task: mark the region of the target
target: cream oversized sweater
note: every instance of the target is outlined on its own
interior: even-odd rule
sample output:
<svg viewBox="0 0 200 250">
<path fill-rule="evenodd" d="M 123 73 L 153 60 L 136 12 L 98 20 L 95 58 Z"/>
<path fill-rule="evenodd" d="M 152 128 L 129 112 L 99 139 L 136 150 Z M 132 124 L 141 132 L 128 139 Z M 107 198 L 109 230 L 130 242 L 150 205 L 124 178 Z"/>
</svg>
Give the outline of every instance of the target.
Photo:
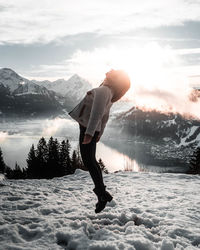
<svg viewBox="0 0 200 250">
<path fill-rule="evenodd" d="M 100 136 L 102 135 L 109 117 L 109 115 L 110 109 L 113 103 L 111 101 L 113 94 L 112 90 L 107 86 L 106 85 L 102 85 L 89 91 L 87 93 L 85 96 L 72 111 L 68 112 L 69 115 L 79 123 L 84 126 L 86 127 L 85 135 L 86 134 L 93 136 L 96 130 L 100 132 Z"/>
</svg>

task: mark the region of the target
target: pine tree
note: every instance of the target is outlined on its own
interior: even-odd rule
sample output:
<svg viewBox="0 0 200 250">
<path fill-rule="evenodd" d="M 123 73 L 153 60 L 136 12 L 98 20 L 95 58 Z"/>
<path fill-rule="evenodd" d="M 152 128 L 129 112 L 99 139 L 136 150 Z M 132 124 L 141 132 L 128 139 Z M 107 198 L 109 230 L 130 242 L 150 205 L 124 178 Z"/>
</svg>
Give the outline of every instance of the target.
<svg viewBox="0 0 200 250">
<path fill-rule="evenodd" d="M 194 152 L 191 158 L 190 163 L 190 168 L 188 172 L 186 173 L 195 174 L 200 174 L 200 147 L 197 147 L 197 148 Z"/>
<path fill-rule="evenodd" d="M 107 175 L 109 173 L 106 167 L 101 158 L 99 158 L 98 163 L 102 171 L 104 171 Z"/>
<path fill-rule="evenodd" d="M 75 170 L 72 165 L 72 160 L 70 156 L 71 145 L 68 139 L 66 141 L 66 146 L 67 150 L 66 159 L 67 169 L 67 173 L 71 173 L 70 174 L 74 173 Z"/>
<path fill-rule="evenodd" d="M 5 173 L 6 178 L 8 179 L 12 179 L 13 177 L 13 170 L 8 166 L 6 166 Z"/>
<path fill-rule="evenodd" d="M 23 177 L 23 172 L 17 162 L 15 164 L 15 168 L 13 169 L 12 174 L 13 175 L 12 178 L 15 179 L 22 179 Z"/>
<path fill-rule="evenodd" d="M 57 137 L 54 141 L 54 146 L 53 150 L 54 148 L 53 154 L 54 152 L 54 157 L 55 167 L 54 165 L 55 171 L 55 176 L 60 177 L 58 176 L 63 176 L 63 171 L 60 166 L 59 156 L 59 152 L 60 144 L 58 140 L 57 141 Z"/>
<path fill-rule="evenodd" d="M 70 152 L 71 146 L 68 139 L 66 141 L 64 140 L 62 141 L 60 147 L 60 151 L 58 152 L 60 152 L 59 156 L 60 160 L 60 166 L 63 172 L 63 175 L 69 174 L 73 173 L 72 162 L 70 155 Z"/>
<path fill-rule="evenodd" d="M 77 152 L 74 148 L 72 155 L 72 166 L 74 169 L 78 168 L 78 163 Z"/>
<path fill-rule="evenodd" d="M 48 146 L 47 161 L 48 174 L 48 178 L 59 177 L 57 176 L 62 176 L 62 172 L 60 167 L 59 154 L 59 143 L 57 139 L 54 140 L 52 136 L 51 136 L 48 142 Z"/>
<path fill-rule="evenodd" d="M 84 165 L 81 158 L 80 153 L 79 145 L 78 144 L 77 149 L 74 149 L 72 155 L 72 163 L 73 173 L 76 171 L 74 170 L 78 168 L 86 171 L 88 171 L 88 170 Z"/>
<path fill-rule="evenodd" d="M 36 178 L 46 178 L 48 175 L 47 170 L 48 172 L 47 166 L 48 150 L 45 138 L 43 136 L 39 141 L 37 145 L 36 154 L 36 169 L 35 167 Z"/>
<path fill-rule="evenodd" d="M 60 145 L 59 152 L 59 162 L 61 171 L 64 176 L 66 173 L 66 157 L 67 151 L 66 144 L 65 140 L 63 140 Z"/>
<path fill-rule="evenodd" d="M 15 166 L 15 168 L 13 169 L 9 168 L 11 167 L 6 167 L 6 178 L 11 179 L 20 179 L 24 178 L 24 174 L 22 170 L 16 161 Z"/>
<path fill-rule="evenodd" d="M 0 173 L 2 173 L 2 175 L 5 171 L 6 166 L 4 162 L 3 156 L 1 148 L 0 149 Z"/>
<path fill-rule="evenodd" d="M 25 179 L 27 178 L 27 168 L 22 168 L 22 178 Z"/>
<path fill-rule="evenodd" d="M 33 143 L 28 154 L 28 158 L 26 159 L 27 165 L 27 178 L 37 178 L 37 166 L 36 155 L 34 145 Z"/>
</svg>

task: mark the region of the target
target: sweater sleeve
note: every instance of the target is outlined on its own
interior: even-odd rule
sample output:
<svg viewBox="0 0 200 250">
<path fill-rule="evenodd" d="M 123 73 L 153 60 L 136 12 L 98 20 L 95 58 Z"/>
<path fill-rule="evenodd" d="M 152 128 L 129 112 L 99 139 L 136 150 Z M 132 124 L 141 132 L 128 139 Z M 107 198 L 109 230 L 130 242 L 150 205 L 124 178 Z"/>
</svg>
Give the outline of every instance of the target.
<svg viewBox="0 0 200 250">
<path fill-rule="evenodd" d="M 98 124 L 102 118 L 104 114 L 104 109 L 105 111 L 106 104 L 109 98 L 109 93 L 105 88 L 99 87 L 95 89 L 93 102 L 91 110 L 90 115 L 85 133 L 90 135 L 93 136 L 97 127 Z"/>
<path fill-rule="evenodd" d="M 101 129 L 99 135 L 101 137 L 104 131 L 106 125 L 109 117 L 110 109 L 104 114 L 104 115 L 102 119 Z"/>
</svg>

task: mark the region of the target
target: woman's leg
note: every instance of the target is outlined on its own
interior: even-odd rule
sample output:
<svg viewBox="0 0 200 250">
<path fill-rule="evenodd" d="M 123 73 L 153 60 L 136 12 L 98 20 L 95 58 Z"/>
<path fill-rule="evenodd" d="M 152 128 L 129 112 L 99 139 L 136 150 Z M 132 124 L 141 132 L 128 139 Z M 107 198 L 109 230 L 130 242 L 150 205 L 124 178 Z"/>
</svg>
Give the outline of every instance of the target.
<svg viewBox="0 0 200 250">
<path fill-rule="evenodd" d="M 101 178 L 103 182 L 103 178 L 102 171 L 97 160 L 96 159 L 95 157 L 95 163 L 96 161 L 98 172 L 99 170 L 99 174 L 101 177 Z"/>
<path fill-rule="evenodd" d="M 85 166 L 86 167 L 87 167 L 89 171 L 95 186 L 93 190 L 95 194 L 96 194 L 98 198 L 98 202 L 96 204 L 95 213 L 98 213 L 102 211 L 105 207 L 107 202 L 112 200 L 113 198 L 110 193 L 105 190 L 106 187 L 103 182 L 102 172 L 98 163 L 95 156 L 96 150 L 96 140 L 99 133 L 100 132 L 95 131 L 95 133 L 90 143 L 86 144 L 82 144 L 83 141 L 86 128 L 80 125 L 80 135 L 79 139 L 80 151 L 83 162 Z"/>
<path fill-rule="evenodd" d="M 105 186 L 103 182 L 103 179 L 102 172 L 98 163 L 95 156 L 96 152 L 96 140 L 99 133 L 98 131 L 95 131 L 95 133 L 90 143 L 86 144 L 82 144 L 83 141 L 86 128 L 79 124 L 80 130 L 79 142 L 80 150 L 81 155 L 83 163 L 87 169 L 88 169 L 94 183 L 95 187 L 96 188 L 102 190 L 102 191 L 105 190 Z"/>
</svg>

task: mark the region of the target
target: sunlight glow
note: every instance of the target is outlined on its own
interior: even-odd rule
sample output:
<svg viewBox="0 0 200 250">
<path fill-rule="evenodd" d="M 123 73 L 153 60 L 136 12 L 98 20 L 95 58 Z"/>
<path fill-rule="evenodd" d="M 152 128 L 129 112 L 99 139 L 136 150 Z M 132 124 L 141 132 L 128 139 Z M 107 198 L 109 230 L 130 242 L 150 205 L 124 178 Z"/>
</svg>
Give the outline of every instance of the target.
<svg viewBox="0 0 200 250">
<path fill-rule="evenodd" d="M 129 75 L 133 83 L 134 83 L 132 87 L 134 90 L 137 86 L 141 86 L 147 89 L 151 90 L 158 87 L 164 89 L 168 89 L 170 74 L 169 70 L 176 66 L 180 63 L 176 55 L 170 47 L 162 48 L 156 43 L 152 42 L 143 47 L 124 47 L 118 48 L 114 46 L 110 46 L 109 48 L 96 49 L 90 52 L 84 52 L 80 51 L 76 52 L 71 60 L 71 70 L 76 71 L 82 75 L 83 75 L 91 80 L 95 80 L 99 79 L 99 76 L 104 77 L 105 72 L 111 68 L 118 69 L 122 69 L 126 71 Z M 91 68 L 90 72 L 88 72 L 88 68 Z"/>
<path fill-rule="evenodd" d="M 47 119 L 45 121 L 43 125 L 41 126 L 43 126 L 43 130 L 42 131 L 41 136 L 54 136 L 59 129 L 60 131 L 63 127 L 67 127 L 68 123 L 69 123 L 67 119 L 63 119 L 58 117 L 56 118 L 51 120 Z"/>
<path fill-rule="evenodd" d="M 70 71 L 77 73 L 94 83 L 95 86 L 98 86 L 100 81 L 104 80 L 105 73 L 111 69 L 123 69 L 129 74 L 131 81 L 131 87 L 123 98 L 125 98 L 135 102 L 136 105 L 144 107 L 153 108 L 160 110 L 165 110 L 183 113 L 191 113 L 198 116 L 199 103 L 189 103 L 188 96 L 191 90 L 189 83 L 189 76 L 180 68 L 184 65 L 178 52 L 169 46 L 162 47 L 156 42 L 151 42 L 143 46 L 124 46 L 118 47 L 113 45 L 107 48 L 95 49 L 92 51 L 78 51 L 73 55 L 71 59 L 66 62 L 70 64 Z"/>
<path fill-rule="evenodd" d="M 0 143 L 3 143 L 6 139 L 8 137 L 8 133 L 6 132 L 0 132 Z"/>
<path fill-rule="evenodd" d="M 98 149 L 96 153 L 96 158 L 99 159 L 99 158 L 103 159 L 104 164 L 105 162 L 106 167 L 108 166 L 109 173 L 110 172 L 114 172 L 119 170 L 123 170 L 130 171 L 139 172 L 140 170 L 140 168 L 136 161 L 132 159 L 126 155 L 122 153 L 121 153 L 117 150 L 109 147 L 104 144 L 105 143 L 99 142 L 100 145 L 101 143 L 101 147 L 98 147 Z M 112 154 L 112 161 L 110 161 L 110 157 Z"/>
</svg>

